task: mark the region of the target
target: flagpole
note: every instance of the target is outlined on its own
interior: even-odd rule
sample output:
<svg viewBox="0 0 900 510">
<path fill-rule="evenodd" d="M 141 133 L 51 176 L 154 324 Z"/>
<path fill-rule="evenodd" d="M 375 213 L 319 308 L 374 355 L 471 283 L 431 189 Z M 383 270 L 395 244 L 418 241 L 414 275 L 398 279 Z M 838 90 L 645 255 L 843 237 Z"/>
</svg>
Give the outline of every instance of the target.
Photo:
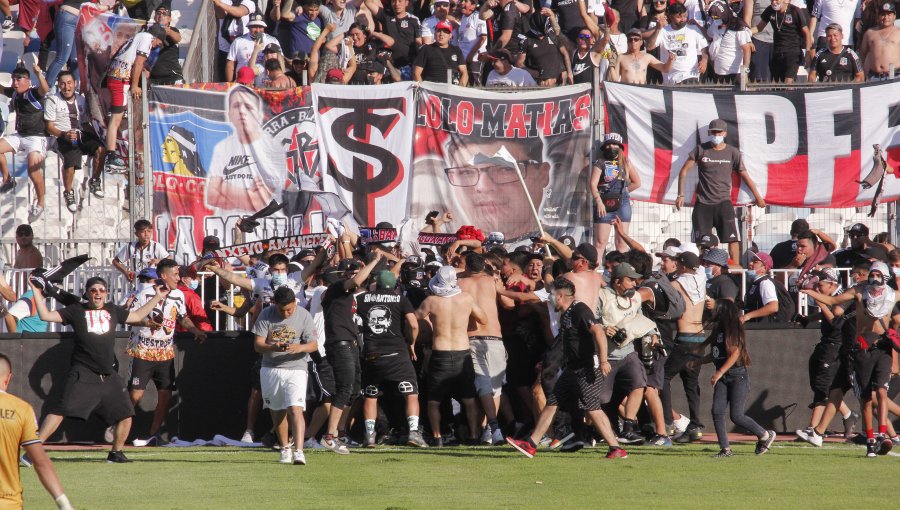
<svg viewBox="0 0 900 510">
<path fill-rule="evenodd" d="M 517 161 L 513 160 L 512 162 L 519 181 L 523 189 L 535 221 L 542 238 L 545 233 L 534 204 L 526 185 Z M 544 247 L 547 257 L 552 256 L 546 243 Z"/>
</svg>

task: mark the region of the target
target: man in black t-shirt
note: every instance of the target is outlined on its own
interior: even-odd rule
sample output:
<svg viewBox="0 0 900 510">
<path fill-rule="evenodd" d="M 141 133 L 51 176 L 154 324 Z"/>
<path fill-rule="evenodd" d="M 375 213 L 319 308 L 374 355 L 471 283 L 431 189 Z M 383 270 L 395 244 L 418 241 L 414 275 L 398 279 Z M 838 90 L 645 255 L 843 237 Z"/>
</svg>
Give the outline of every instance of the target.
<svg viewBox="0 0 900 510">
<path fill-rule="evenodd" d="M 415 59 L 418 47 L 422 44 L 421 29 L 421 23 L 418 17 L 406 11 L 410 0 L 391 0 L 391 6 L 393 10 L 393 15 L 389 14 L 377 0 L 366 0 L 365 4 L 373 14 L 373 20 L 379 27 L 379 31 L 393 38 L 394 42 L 390 49 L 393 66 L 399 70 L 403 81 L 413 80 L 413 72 L 412 63 Z"/>
<path fill-rule="evenodd" d="M 522 32 L 522 15 L 519 10 L 517 0 L 486 0 L 479 9 L 481 18 L 493 24 L 492 49 L 506 48 L 514 55 L 519 52 L 519 36 Z"/>
<path fill-rule="evenodd" d="M 803 219 L 798 219 L 791 223 L 790 233 L 791 239 L 777 243 L 770 251 L 770 255 L 773 259 L 774 267 L 778 269 L 787 267 L 796 255 L 796 240 L 798 234 L 809 230 L 809 225 L 807 221 Z"/>
<path fill-rule="evenodd" d="M 567 85 L 569 76 L 563 64 L 569 61 L 566 51 L 562 46 L 558 45 L 555 36 L 547 34 L 537 26 L 532 25 L 526 34 L 522 44 L 523 53 L 520 57 L 521 62 L 532 75 L 541 87 L 547 87 L 555 86 L 559 81 Z"/>
<path fill-rule="evenodd" d="M 716 299 L 725 299 L 734 302 L 739 294 L 739 289 L 737 285 L 728 273 L 728 253 L 721 249 L 714 248 L 707 251 L 701 258 L 701 263 L 705 268 L 707 276 L 707 294 L 706 306 L 707 310 L 712 310 Z"/>
<path fill-rule="evenodd" d="M 40 437 L 49 439 L 66 416 L 86 421 L 94 411 L 109 424 L 115 424 L 113 445 L 106 460 L 111 463 L 131 462 L 121 452 L 130 429 L 134 410 L 123 381 L 117 373 L 117 362 L 114 350 L 117 325 L 126 324 L 159 327 L 163 325 L 144 318 L 168 295 L 170 290 L 166 285 L 156 286 L 156 295 L 145 304 L 133 312 L 115 304 L 106 302 L 108 285 L 101 277 L 91 277 L 85 285 L 85 303 L 77 303 L 58 310 L 50 311 L 46 306 L 41 287 L 30 280 L 38 313 L 42 320 L 71 326 L 74 331 L 74 347 L 71 367 L 62 399 L 57 409 L 50 412 L 41 426 Z"/>
<path fill-rule="evenodd" d="M 609 445 L 608 458 L 627 458 L 627 453 L 620 447 L 609 421 L 601 406 L 605 403 L 602 398 L 605 377 L 612 369 L 607 357 L 607 339 L 602 325 L 597 322 L 593 313 L 588 306 L 575 300 L 575 287 L 571 280 L 560 278 L 553 283 L 552 300 L 556 311 L 560 312 L 559 323 L 559 334 L 562 344 L 564 368 L 551 394 L 547 395 L 547 402 L 530 437 L 523 440 L 517 440 L 508 435 L 506 442 L 531 459 L 535 454 L 538 443 L 548 429 L 559 406 L 569 410 L 581 409 L 589 416 L 597 431 Z"/>
<path fill-rule="evenodd" d="M 365 447 L 375 447 L 375 425 L 377 410 L 377 397 L 387 389 L 404 397 L 406 401 L 406 412 L 409 429 L 407 444 L 418 447 L 427 447 L 419 428 L 418 384 L 412 360 L 415 356 L 415 341 L 418 331 L 418 321 L 410 301 L 396 290 L 397 277 L 390 271 L 384 270 L 375 275 L 376 291 L 363 293 L 357 297 L 357 314 L 363 322 L 364 360 L 362 367 L 362 382 L 365 398 L 363 409 L 365 421 Z"/>
<path fill-rule="evenodd" d="M 372 260 L 364 266 L 354 259 L 343 259 L 336 270 L 331 268 L 331 272 L 341 272 L 342 279 L 330 285 L 322 296 L 326 355 L 333 369 L 335 381 L 335 393 L 332 397 L 332 404 L 328 419 L 326 433 L 322 438 L 321 444 L 339 454 L 348 454 L 350 449 L 338 439 L 339 424 L 346 424 L 342 417 L 352 398 L 359 393 L 361 372 L 359 359 L 358 330 L 354 317 L 356 306 L 355 290 L 362 286 L 382 257 L 381 252 L 377 252 Z"/>
<path fill-rule="evenodd" d="M 729 244 L 729 257 L 735 261 L 740 260 L 740 233 L 738 232 L 731 195 L 732 187 L 732 174 L 737 173 L 753 195 L 757 206 L 765 208 L 765 201 L 744 167 L 741 151 L 725 142 L 727 135 L 727 123 L 721 119 L 715 119 L 709 123 L 708 131 L 712 141 L 695 147 L 680 171 L 678 179 L 678 194 L 675 204 L 676 209 L 680 209 L 685 203 L 685 182 L 688 171 L 697 164 L 699 175 L 696 191 L 696 201 L 692 214 L 693 240 L 699 240 L 703 235 L 708 234 L 715 228 L 719 239 Z"/>
<path fill-rule="evenodd" d="M 760 16 L 760 21 L 754 29 L 755 33 L 764 30 L 767 24 L 771 24 L 773 31 L 773 49 L 770 60 L 770 67 L 772 80 L 793 83 L 795 79 L 803 58 L 802 50 L 807 47 L 807 43 L 810 39 L 806 13 L 788 1 L 782 1 L 777 9 L 774 3 L 763 11 Z"/>
<path fill-rule="evenodd" d="M 843 44 L 843 30 L 840 24 L 832 23 L 826 27 L 825 35 L 827 47 L 818 51 L 812 60 L 807 81 L 812 82 L 818 81 L 825 82 L 846 82 L 850 81 L 859 82 L 864 81 L 862 61 L 856 52 Z"/>
<path fill-rule="evenodd" d="M 869 231 L 868 226 L 858 223 L 851 226 L 847 233 L 850 240 L 850 247 L 838 251 L 834 253 L 837 264 L 839 268 L 853 267 L 860 263 L 866 262 L 881 261 L 886 263 L 888 258 L 888 252 L 882 245 L 872 242 L 869 237 Z"/>
<path fill-rule="evenodd" d="M 178 29 L 171 25 L 171 0 L 166 0 L 156 9 L 155 22 L 165 29 L 165 39 L 159 47 L 159 52 L 154 65 L 150 71 L 149 81 L 150 85 L 173 85 L 184 81 L 181 65 L 179 61 L 179 44 L 182 38 Z"/>
<path fill-rule="evenodd" d="M 468 83 L 468 72 L 464 55 L 458 46 L 450 44 L 453 27 L 449 21 L 439 21 L 435 27 L 435 42 L 420 49 L 415 58 L 413 72 L 413 79 L 418 82 L 425 81 L 444 83 L 448 82 L 448 71 L 452 71 L 452 83 L 465 87 Z"/>
</svg>

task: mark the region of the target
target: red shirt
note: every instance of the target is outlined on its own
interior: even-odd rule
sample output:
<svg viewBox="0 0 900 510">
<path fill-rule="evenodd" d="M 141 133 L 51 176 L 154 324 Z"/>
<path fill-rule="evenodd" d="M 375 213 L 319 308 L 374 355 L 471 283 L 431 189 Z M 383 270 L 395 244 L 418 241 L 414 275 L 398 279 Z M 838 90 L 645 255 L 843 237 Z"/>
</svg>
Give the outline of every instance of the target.
<svg viewBox="0 0 900 510">
<path fill-rule="evenodd" d="M 201 298 L 198 294 L 183 284 L 179 284 L 178 289 L 182 291 L 184 295 L 187 312 L 187 316 L 199 330 L 207 332 L 213 331 L 214 328 L 209 320 Z M 185 332 L 186 330 L 179 325 L 176 325 L 176 332 Z"/>
</svg>

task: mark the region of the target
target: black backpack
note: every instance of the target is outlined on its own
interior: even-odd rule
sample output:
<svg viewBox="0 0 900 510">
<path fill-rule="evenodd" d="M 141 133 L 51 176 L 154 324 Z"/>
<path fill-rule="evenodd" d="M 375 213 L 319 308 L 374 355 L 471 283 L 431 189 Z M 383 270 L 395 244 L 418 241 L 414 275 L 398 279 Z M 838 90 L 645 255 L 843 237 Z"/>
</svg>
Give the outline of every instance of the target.
<svg viewBox="0 0 900 510">
<path fill-rule="evenodd" d="M 682 316 L 686 309 L 686 304 L 684 298 L 680 292 L 676 290 L 666 275 L 658 273 L 653 273 L 650 277 L 645 280 L 645 283 L 656 283 L 666 296 L 668 303 L 667 309 L 662 313 L 654 311 L 645 313 L 650 318 L 654 320 L 677 320 Z"/>
<path fill-rule="evenodd" d="M 774 283 L 779 308 L 777 313 L 761 319 L 761 321 L 768 322 L 791 322 L 796 314 L 796 304 L 784 284 L 777 280 L 772 279 L 770 275 L 766 275 L 757 279 L 748 291 L 748 295 L 747 302 L 751 302 L 749 294 L 754 292 L 758 294 L 761 282 L 767 279 Z M 761 305 L 758 298 L 754 297 L 753 301 Z"/>
</svg>

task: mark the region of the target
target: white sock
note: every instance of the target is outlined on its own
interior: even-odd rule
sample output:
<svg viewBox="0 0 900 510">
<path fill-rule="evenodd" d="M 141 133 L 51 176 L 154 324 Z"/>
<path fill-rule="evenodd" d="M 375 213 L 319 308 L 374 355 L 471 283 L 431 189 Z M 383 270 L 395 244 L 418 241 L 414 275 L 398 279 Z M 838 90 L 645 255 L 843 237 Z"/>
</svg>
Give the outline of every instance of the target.
<svg viewBox="0 0 900 510">
<path fill-rule="evenodd" d="M 851 417 L 852 413 L 853 412 L 848 409 L 848 411 L 846 415 L 842 415 L 843 419 L 845 419 L 845 420 Z"/>
<path fill-rule="evenodd" d="M 376 421 L 374 420 L 365 420 L 365 428 L 366 432 L 370 434 L 375 432 L 375 427 Z"/>
<path fill-rule="evenodd" d="M 409 430 L 412 431 L 418 431 L 419 425 L 419 416 L 408 416 L 407 418 L 408 422 Z"/>
</svg>

